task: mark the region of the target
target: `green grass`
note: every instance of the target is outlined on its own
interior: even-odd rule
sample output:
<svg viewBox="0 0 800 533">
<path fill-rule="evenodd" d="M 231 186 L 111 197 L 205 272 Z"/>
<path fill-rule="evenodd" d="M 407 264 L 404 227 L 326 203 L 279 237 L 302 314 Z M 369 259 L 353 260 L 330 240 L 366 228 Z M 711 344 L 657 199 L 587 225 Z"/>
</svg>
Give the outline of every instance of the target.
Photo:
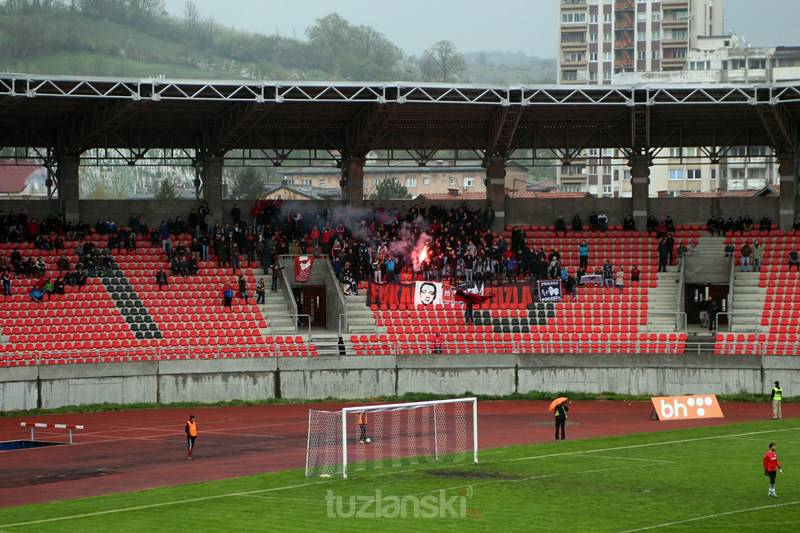
<svg viewBox="0 0 800 533">
<path fill-rule="evenodd" d="M 304 531 L 533 531 L 623 531 L 674 522 L 681 523 L 658 531 L 740 531 L 791 530 L 800 518 L 800 489 L 797 482 L 800 470 L 800 423 L 795 419 L 506 448 L 482 451 L 480 465 L 456 464 L 404 466 L 351 474 L 350 480 L 307 478 L 298 470 L 214 482 L 39 505 L 0 509 L 0 530 L 5 531 Z M 446 498 L 463 496 L 467 512 L 465 516 L 438 518 L 330 518 L 328 495 L 344 498 L 343 512 L 349 511 L 349 496 L 375 498 L 378 490 L 385 505 L 393 502 L 387 498 L 444 494 Z M 761 469 L 761 457 L 770 441 L 778 442 L 778 453 L 787 470 L 778 478 L 778 499 L 767 498 L 767 480 Z M 202 469 L 202 454 L 198 447 L 198 460 L 188 466 Z M 18 523 L 50 519 L 57 520 L 14 526 Z M 461 500 L 454 501 L 457 516 Z M 413 504 L 405 503 L 406 510 L 413 511 Z"/>
</svg>

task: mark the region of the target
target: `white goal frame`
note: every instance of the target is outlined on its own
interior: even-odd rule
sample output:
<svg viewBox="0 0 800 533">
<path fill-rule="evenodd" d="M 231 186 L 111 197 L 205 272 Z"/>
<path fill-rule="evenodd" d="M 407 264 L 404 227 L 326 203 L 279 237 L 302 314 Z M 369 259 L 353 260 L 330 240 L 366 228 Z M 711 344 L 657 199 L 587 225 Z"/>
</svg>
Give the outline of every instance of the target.
<svg viewBox="0 0 800 533">
<path fill-rule="evenodd" d="M 440 400 L 360 406 L 348 407 L 340 409 L 341 423 L 341 463 L 343 480 L 348 478 L 348 415 L 363 413 L 371 413 L 383 411 L 408 410 L 427 407 L 433 407 L 432 412 L 434 421 L 432 428 L 435 436 L 438 430 L 436 419 L 437 413 L 436 406 L 455 404 L 472 405 L 472 421 L 473 463 L 478 464 L 478 423 L 477 398 L 473 397 Z M 309 412 L 309 428 L 306 461 L 306 476 L 309 471 L 309 456 L 311 445 L 311 412 Z M 434 436 L 434 460 L 439 461 L 439 448 L 438 437 Z M 326 414 L 339 416 L 335 410 Z M 469 427 L 467 419 L 465 428 Z"/>
</svg>

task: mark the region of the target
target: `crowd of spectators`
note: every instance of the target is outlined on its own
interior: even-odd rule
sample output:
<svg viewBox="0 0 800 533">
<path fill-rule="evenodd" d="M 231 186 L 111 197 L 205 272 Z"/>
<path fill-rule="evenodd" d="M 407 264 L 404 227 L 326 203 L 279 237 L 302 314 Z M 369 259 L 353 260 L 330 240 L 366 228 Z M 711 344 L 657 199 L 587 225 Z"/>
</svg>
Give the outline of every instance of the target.
<svg viewBox="0 0 800 533">
<path fill-rule="evenodd" d="M 757 229 L 761 231 L 769 233 L 772 228 L 772 221 L 770 217 L 765 215 L 756 226 L 749 215 L 735 217 L 735 220 L 732 216 L 725 219 L 720 215 L 710 217 L 706 225 L 707 229 L 711 235 L 723 236 L 726 234 L 741 234 Z"/>
</svg>

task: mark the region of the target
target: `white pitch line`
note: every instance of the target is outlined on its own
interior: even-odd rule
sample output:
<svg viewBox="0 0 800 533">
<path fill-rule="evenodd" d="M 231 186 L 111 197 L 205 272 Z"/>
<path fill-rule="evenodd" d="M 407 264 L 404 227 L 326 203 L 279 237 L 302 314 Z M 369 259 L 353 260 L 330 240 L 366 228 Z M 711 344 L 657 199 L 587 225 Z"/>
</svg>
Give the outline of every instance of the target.
<svg viewBox="0 0 800 533">
<path fill-rule="evenodd" d="M 662 441 L 624 446 L 565 452 L 506 459 L 498 459 L 490 462 L 498 463 L 515 462 L 566 456 L 597 453 L 612 451 L 642 448 L 652 447 L 665 445 L 689 443 L 693 442 L 731 438 L 753 435 L 792 431 L 800 430 L 800 427 L 767 430 L 725 435 L 718 435 L 668 441 Z"/>
<path fill-rule="evenodd" d="M 138 510 L 169 506 L 250 494 L 256 494 L 286 490 L 327 483 L 331 481 L 318 481 L 301 484 L 250 491 L 230 493 L 211 496 L 164 502 L 132 507 L 113 509 L 102 511 L 44 519 L 33 521 L 8 524 L 0 524 L 0 529 L 14 527 L 44 523 L 49 523 Z M 650 443 L 588 450 L 582 450 L 509 459 L 501 459 L 481 463 L 486 464 L 502 463 L 567 456 L 649 447 L 661 446 L 694 442 L 715 439 L 732 438 L 751 435 L 800 430 L 800 427 L 789 428 L 724 435 L 719 435 Z M 393 470 L 382 474 L 387 475 L 419 470 L 419 468 L 413 469 Z M 457 466 L 463 467 L 463 465 L 442 465 L 441 468 Z"/>
<path fill-rule="evenodd" d="M 631 457 L 617 456 L 602 455 L 597 457 L 616 460 L 638 461 L 651 463 L 672 464 L 676 462 L 674 461 L 658 459 L 652 459 Z"/>
<path fill-rule="evenodd" d="M 756 511 L 768 509 L 779 508 L 800 504 L 800 500 L 797 501 L 787 502 L 779 504 L 767 505 L 712 514 L 696 517 L 678 521 L 668 522 L 640 528 L 623 531 L 619 533 L 632 533 L 656 529 L 678 525 L 715 518 Z"/>
<path fill-rule="evenodd" d="M 330 481 L 318 481 L 273 488 L 222 494 L 200 497 L 168 502 L 163 502 L 123 508 L 111 509 L 102 511 L 42 519 L 24 522 L 20 522 L 0 525 L 0 529 L 57 522 L 67 520 L 93 517 L 132 511 L 142 510 L 174 505 L 199 502 L 229 497 L 240 496 L 286 490 L 328 483 Z"/>
</svg>

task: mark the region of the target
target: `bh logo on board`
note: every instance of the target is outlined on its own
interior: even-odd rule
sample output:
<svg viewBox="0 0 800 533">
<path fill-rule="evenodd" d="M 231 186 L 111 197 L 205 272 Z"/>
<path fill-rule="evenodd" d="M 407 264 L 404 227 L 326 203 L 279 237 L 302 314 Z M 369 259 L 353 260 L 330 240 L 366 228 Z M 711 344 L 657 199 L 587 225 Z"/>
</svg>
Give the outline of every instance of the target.
<svg viewBox="0 0 800 533">
<path fill-rule="evenodd" d="M 685 420 L 715 418 L 722 418 L 724 416 L 715 394 L 704 394 L 702 395 L 664 397 L 653 397 L 651 400 L 659 420 Z"/>
</svg>

